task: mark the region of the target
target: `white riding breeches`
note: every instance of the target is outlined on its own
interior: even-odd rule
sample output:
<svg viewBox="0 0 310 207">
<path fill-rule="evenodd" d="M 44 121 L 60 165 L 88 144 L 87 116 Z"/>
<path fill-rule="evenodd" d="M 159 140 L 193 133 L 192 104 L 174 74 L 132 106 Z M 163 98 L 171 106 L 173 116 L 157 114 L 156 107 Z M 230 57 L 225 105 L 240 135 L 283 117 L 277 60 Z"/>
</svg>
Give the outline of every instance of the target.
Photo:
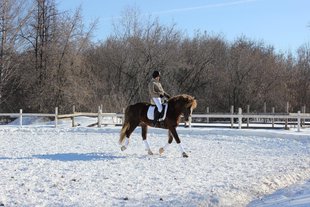
<svg viewBox="0 0 310 207">
<path fill-rule="evenodd" d="M 158 112 L 161 112 L 163 108 L 162 106 L 161 99 L 162 98 L 153 98 L 153 100 L 156 105 L 158 109 Z"/>
</svg>

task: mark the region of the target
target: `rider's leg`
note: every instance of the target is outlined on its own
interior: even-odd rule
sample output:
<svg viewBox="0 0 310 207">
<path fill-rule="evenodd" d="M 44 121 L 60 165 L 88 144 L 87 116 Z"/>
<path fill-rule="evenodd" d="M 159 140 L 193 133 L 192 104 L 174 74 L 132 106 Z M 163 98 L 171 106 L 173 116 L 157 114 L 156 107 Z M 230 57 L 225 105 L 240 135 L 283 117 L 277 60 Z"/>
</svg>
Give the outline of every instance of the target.
<svg viewBox="0 0 310 207">
<path fill-rule="evenodd" d="M 153 126 L 155 126 L 160 116 L 160 112 L 161 113 L 163 108 L 161 102 L 161 98 L 153 98 L 153 100 L 156 105 L 156 107 L 154 111 L 154 115 Z"/>
</svg>

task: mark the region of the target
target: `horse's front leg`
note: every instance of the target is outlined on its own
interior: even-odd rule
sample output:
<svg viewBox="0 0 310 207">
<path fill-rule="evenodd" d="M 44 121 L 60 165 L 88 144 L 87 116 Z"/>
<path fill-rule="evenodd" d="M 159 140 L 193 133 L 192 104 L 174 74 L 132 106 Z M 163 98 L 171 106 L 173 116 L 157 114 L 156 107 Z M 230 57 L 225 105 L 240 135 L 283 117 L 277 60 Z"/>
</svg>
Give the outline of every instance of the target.
<svg viewBox="0 0 310 207">
<path fill-rule="evenodd" d="M 153 153 L 150 148 L 149 144 L 147 140 L 147 129 L 148 129 L 147 125 L 143 124 L 141 125 L 142 131 L 142 136 L 145 147 L 145 149 L 148 153 L 149 155 L 153 155 Z"/>
<path fill-rule="evenodd" d="M 178 145 L 183 157 L 186 157 L 187 159 L 188 156 L 184 149 L 182 145 L 179 137 L 176 131 L 176 128 L 174 127 L 172 127 L 169 129 L 175 140 Z"/>
</svg>

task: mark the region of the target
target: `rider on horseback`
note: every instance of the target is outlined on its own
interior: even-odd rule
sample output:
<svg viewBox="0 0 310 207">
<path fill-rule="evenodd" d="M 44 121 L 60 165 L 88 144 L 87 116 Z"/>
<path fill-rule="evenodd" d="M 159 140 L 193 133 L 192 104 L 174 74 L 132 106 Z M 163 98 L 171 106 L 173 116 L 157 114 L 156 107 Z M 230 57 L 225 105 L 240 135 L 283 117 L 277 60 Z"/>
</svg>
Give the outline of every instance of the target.
<svg viewBox="0 0 310 207">
<path fill-rule="evenodd" d="M 162 102 L 161 103 L 161 98 L 165 97 L 169 99 L 170 97 L 170 95 L 165 92 L 160 82 L 159 82 L 161 75 L 159 71 L 155 70 L 152 75 L 153 78 L 149 84 L 149 92 L 151 99 L 151 103 L 155 104 L 157 106 L 154 111 L 154 115 L 153 126 L 155 126 L 160 116 L 163 111 Z"/>
</svg>

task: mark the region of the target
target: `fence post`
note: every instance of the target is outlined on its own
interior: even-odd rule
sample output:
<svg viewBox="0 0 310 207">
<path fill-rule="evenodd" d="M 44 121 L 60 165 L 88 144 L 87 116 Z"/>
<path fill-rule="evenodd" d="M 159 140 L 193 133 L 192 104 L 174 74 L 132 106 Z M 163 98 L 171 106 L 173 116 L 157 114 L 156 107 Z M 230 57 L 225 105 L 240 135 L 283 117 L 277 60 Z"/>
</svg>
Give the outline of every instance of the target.
<svg viewBox="0 0 310 207">
<path fill-rule="evenodd" d="M 250 105 L 247 105 L 247 112 L 249 115 L 250 111 Z M 247 119 L 247 128 L 249 128 L 249 116 Z"/>
<path fill-rule="evenodd" d="M 55 107 L 55 128 L 57 128 L 58 124 L 58 107 Z"/>
<path fill-rule="evenodd" d="M 242 108 L 239 108 L 238 111 L 238 119 L 239 127 L 237 128 L 241 129 L 242 127 Z"/>
<path fill-rule="evenodd" d="M 275 107 L 272 107 L 272 113 L 274 116 L 275 112 Z M 272 118 L 272 128 L 274 128 L 274 118 Z"/>
<path fill-rule="evenodd" d="M 232 116 L 233 115 L 234 113 L 234 106 L 232 105 L 230 111 Z M 233 128 L 234 124 L 234 118 L 232 117 L 231 120 L 231 128 Z"/>
<path fill-rule="evenodd" d="M 267 105 L 265 101 L 264 104 L 263 111 L 265 115 L 267 112 Z M 267 123 L 267 119 L 265 117 L 264 119 L 264 123 Z"/>
<path fill-rule="evenodd" d="M 116 114 L 112 116 L 112 118 L 114 126 L 116 126 L 117 122 L 117 118 Z"/>
<path fill-rule="evenodd" d="M 19 119 L 20 123 L 19 122 L 20 127 L 22 127 L 22 120 L 23 122 L 22 118 L 23 120 L 22 115 L 23 111 L 24 110 L 20 109 L 19 117 L 20 121 Z"/>
<path fill-rule="evenodd" d="M 286 105 L 286 113 L 289 114 L 289 102 L 287 102 Z M 288 127 L 288 119 L 285 119 L 285 128 L 287 131 Z"/>
<path fill-rule="evenodd" d="M 124 124 L 125 118 L 125 108 L 123 108 L 122 111 L 123 111 L 123 115 L 121 121 L 122 119 L 122 124 Z"/>
<path fill-rule="evenodd" d="M 98 108 L 98 127 L 101 128 L 102 114 L 102 110 L 100 105 Z"/>
<path fill-rule="evenodd" d="M 73 115 L 72 118 L 72 127 L 75 127 L 75 119 L 74 115 L 76 110 L 75 105 L 73 105 L 72 110 Z"/>
<path fill-rule="evenodd" d="M 301 113 L 300 115 L 301 111 L 298 111 L 297 123 L 298 127 L 297 125 L 297 131 L 300 132 L 300 131 L 301 125 L 300 127 L 301 123 L 301 116 L 300 118 Z"/>
<path fill-rule="evenodd" d="M 306 106 L 303 106 L 302 109 L 301 113 L 306 113 Z M 301 122 L 301 126 L 305 125 L 305 123 L 306 119 L 302 119 Z"/>
<path fill-rule="evenodd" d="M 206 112 L 208 115 L 210 112 L 209 107 L 207 107 Z M 207 117 L 207 123 L 209 123 L 209 117 Z"/>
</svg>

